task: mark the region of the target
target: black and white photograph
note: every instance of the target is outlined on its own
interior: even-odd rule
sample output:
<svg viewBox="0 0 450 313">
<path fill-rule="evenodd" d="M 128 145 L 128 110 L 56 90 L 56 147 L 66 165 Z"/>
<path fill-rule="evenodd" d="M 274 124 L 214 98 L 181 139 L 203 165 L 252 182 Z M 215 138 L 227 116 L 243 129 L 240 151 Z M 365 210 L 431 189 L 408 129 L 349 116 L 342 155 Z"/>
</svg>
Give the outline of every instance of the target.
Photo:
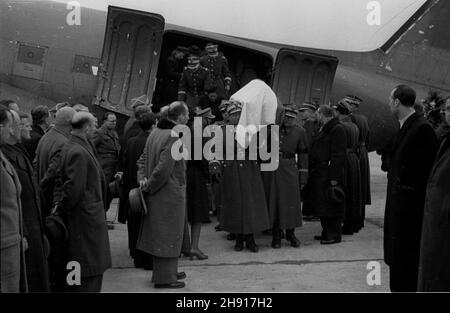
<svg viewBox="0 0 450 313">
<path fill-rule="evenodd" d="M 265 310 L 280 308 L 277 295 L 299 293 L 450 293 L 450 0 L 69 0 L 0 0 L 0 20 L 1 294 L 152 293 L 156 304 L 159 295 L 169 297 L 159 305 L 176 310 L 211 311 L 232 309 Z"/>
</svg>

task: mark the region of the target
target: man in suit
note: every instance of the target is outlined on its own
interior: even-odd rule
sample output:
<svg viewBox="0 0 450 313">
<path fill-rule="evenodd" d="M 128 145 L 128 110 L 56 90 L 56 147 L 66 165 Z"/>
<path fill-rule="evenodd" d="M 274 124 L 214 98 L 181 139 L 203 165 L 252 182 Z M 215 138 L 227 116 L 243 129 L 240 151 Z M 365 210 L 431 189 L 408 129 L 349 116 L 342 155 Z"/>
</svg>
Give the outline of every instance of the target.
<svg viewBox="0 0 450 313">
<path fill-rule="evenodd" d="M 392 113 L 399 121 L 400 129 L 393 144 L 390 159 L 390 167 L 388 173 L 388 180 L 384 228 L 384 259 L 390 270 L 390 287 L 392 292 L 416 292 L 417 284 L 421 233 L 427 181 L 437 151 L 438 143 L 434 130 L 423 116 L 415 111 L 413 107 L 415 102 L 416 94 L 411 87 L 404 85 L 399 85 L 391 92 L 389 105 Z"/>
<path fill-rule="evenodd" d="M 138 177 L 149 211 L 143 218 L 136 248 L 153 256 L 153 281 L 156 288 L 182 288 L 186 285 L 179 280 L 186 277 L 185 273 L 178 273 L 178 258 L 181 252 L 186 215 L 186 165 L 184 159 L 175 160 L 172 154 L 172 145 L 180 139 L 173 136 L 173 128 L 179 124 L 184 124 L 188 123 L 189 113 L 187 106 L 184 102 L 178 101 L 170 104 L 168 110 L 168 118 L 159 121 L 156 128 L 151 133 L 144 148 L 145 158 L 145 164 L 138 163 Z"/>
<path fill-rule="evenodd" d="M 57 205 L 64 218 L 69 236 L 67 246 L 67 261 L 76 261 L 80 264 L 81 272 L 81 285 L 70 286 L 70 290 L 77 292 L 100 292 L 103 278 L 104 271 L 111 267 L 111 257 L 104 202 L 106 191 L 106 181 L 101 167 L 96 158 L 93 150 L 87 139 L 87 134 L 94 126 L 95 120 L 93 115 L 87 112 L 77 112 L 74 116 L 72 122 L 72 135 L 61 151 L 60 176 L 62 187 L 61 196 Z"/>
</svg>

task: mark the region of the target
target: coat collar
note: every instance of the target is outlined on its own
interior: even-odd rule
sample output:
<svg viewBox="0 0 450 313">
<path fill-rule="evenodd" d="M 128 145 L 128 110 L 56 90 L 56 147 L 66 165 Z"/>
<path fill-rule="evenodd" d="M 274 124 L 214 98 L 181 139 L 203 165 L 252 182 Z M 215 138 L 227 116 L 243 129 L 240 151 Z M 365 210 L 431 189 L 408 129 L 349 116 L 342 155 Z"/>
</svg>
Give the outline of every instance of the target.
<svg viewBox="0 0 450 313">
<path fill-rule="evenodd" d="M 395 150 L 396 146 L 397 148 L 400 141 L 401 141 L 409 129 L 416 121 L 422 117 L 424 117 L 422 115 L 416 112 L 408 118 L 404 123 L 400 129 L 398 133 L 397 137 L 395 141 L 394 150 Z"/>
<path fill-rule="evenodd" d="M 163 119 L 162 119 L 158 122 L 157 127 L 161 129 L 171 129 L 177 125 L 173 122 L 165 118 Z"/>
<path fill-rule="evenodd" d="M 329 121 L 323 126 L 322 131 L 325 133 L 329 133 L 338 123 L 339 125 L 339 119 L 336 117 Z"/>
</svg>

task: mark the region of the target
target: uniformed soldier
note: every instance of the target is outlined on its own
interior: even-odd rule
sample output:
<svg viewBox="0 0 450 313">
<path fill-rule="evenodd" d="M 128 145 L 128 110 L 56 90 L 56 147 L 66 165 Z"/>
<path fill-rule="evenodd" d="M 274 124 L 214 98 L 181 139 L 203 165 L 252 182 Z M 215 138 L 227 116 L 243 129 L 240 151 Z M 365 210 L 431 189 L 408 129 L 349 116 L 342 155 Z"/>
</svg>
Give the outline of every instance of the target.
<svg viewBox="0 0 450 313">
<path fill-rule="evenodd" d="M 200 65 L 200 51 L 197 46 L 193 46 L 190 50 L 188 58 L 188 65 L 184 69 L 179 83 L 178 96 L 178 101 L 184 101 L 187 103 L 191 117 L 199 103 L 200 96 L 205 95 L 205 89 L 209 89 L 212 84 L 210 73 L 208 69 Z"/>
<path fill-rule="evenodd" d="M 347 143 L 346 166 L 346 173 L 344 183 L 344 188 L 346 196 L 345 207 L 345 212 L 344 223 L 342 229 L 342 234 L 349 235 L 359 231 L 359 224 L 361 220 L 361 182 L 360 165 L 358 153 L 358 149 L 359 131 L 357 126 L 350 120 L 350 106 L 342 99 L 337 105 L 333 106 L 342 125 L 344 125 L 346 132 Z"/>
<path fill-rule="evenodd" d="M 313 104 L 308 102 L 304 102 L 299 108 L 299 113 L 301 124 L 306 132 L 307 150 L 310 151 L 312 143 L 319 132 L 320 126 L 316 118 L 316 114 L 317 106 Z M 319 219 L 313 216 L 313 209 L 311 205 L 302 199 L 303 203 L 302 211 L 303 215 L 303 219 L 306 221 L 318 220 Z M 301 168 L 302 173 L 305 181 L 307 182 L 308 178 L 308 165 L 305 169 Z"/>
<path fill-rule="evenodd" d="M 281 248 L 281 234 L 282 230 L 286 230 L 286 238 L 293 247 L 300 247 L 300 241 L 295 237 L 295 227 L 302 226 L 301 197 L 300 193 L 301 185 L 306 183 L 305 179 L 299 170 L 307 168 L 307 151 L 306 132 L 302 127 L 294 124 L 297 117 L 297 112 L 292 105 L 285 105 L 285 110 L 284 119 L 279 134 L 279 164 L 277 170 L 273 171 L 266 171 L 262 172 L 262 176 L 264 184 L 273 237 L 272 242 L 272 248 Z M 271 140 L 277 140 L 272 137 Z"/>
<path fill-rule="evenodd" d="M 239 144 L 233 137 L 234 149 L 233 160 L 225 159 L 222 169 L 222 182 L 221 186 L 222 200 L 222 208 L 220 211 L 220 222 L 223 229 L 236 235 L 235 251 L 242 251 L 244 246 L 244 240 L 248 249 L 253 252 L 258 252 L 259 249 L 254 240 L 254 233 L 269 229 L 269 218 L 264 193 L 264 187 L 262 182 L 260 170 L 258 162 L 249 158 L 249 149 L 238 148 Z M 228 106 L 229 124 L 236 126 L 238 123 L 242 109 L 239 103 L 231 102 Z M 227 136 L 231 136 L 235 137 L 235 132 L 231 133 L 225 132 L 223 136 L 224 146 L 224 159 L 228 149 L 233 148 L 227 145 Z M 238 155 L 245 157 L 242 159 L 238 159 Z"/>
<path fill-rule="evenodd" d="M 205 47 L 207 54 L 201 58 L 200 62 L 201 66 L 209 69 L 212 81 L 214 82 L 217 87 L 217 93 L 219 97 L 224 98 L 228 98 L 228 93 L 230 89 L 232 79 L 227 60 L 223 53 L 218 52 L 218 45 L 213 43 L 208 43 Z"/>
<path fill-rule="evenodd" d="M 364 228 L 365 210 L 365 206 L 371 204 L 370 179 L 370 168 L 368 156 L 368 151 L 369 137 L 370 131 L 367 119 L 368 118 L 359 113 L 359 107 L 363 100 L 356 96 L 348 95 L 343 99 L 350 105 L 351 111 L 350 117 L 353 123 L 357 125 L 359 132 L 359 136 L 358 145 L 360 165 L 361 177 L 361 219 L 360 223 L 359 228 Z"/>
</svg>

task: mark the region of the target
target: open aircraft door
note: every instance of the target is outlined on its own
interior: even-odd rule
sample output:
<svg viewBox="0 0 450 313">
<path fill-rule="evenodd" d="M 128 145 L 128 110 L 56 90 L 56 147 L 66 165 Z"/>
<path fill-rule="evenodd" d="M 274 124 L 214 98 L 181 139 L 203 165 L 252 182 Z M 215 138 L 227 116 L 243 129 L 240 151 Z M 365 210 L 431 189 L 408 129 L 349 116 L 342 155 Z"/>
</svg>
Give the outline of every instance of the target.
<svg viewBox="0 0 450 313">
<path fill-rule="evenodd" d="M 104 42 L 98 77 L 98 83 L 95 104 L 107 109 L 127 115 L 131 114 L 131 99 L 145 94 L 151 101 L 155 85 L 164 28 L 165 22 L 162 16 L 150 13 L 109 6 Z"/>
<path fill-rule="evenodd" d="M 272 88 L 283 104 L 291 103 L 298 106 L 306 101 L 314 103 L 318 105 L 323 104 L 328 104 L 330 99 L 332 86 L 338 62 L 337 58 L 328 56 L 288 49 L 280 49 L 278 53 L 273 75 Z"/>
</svg>

